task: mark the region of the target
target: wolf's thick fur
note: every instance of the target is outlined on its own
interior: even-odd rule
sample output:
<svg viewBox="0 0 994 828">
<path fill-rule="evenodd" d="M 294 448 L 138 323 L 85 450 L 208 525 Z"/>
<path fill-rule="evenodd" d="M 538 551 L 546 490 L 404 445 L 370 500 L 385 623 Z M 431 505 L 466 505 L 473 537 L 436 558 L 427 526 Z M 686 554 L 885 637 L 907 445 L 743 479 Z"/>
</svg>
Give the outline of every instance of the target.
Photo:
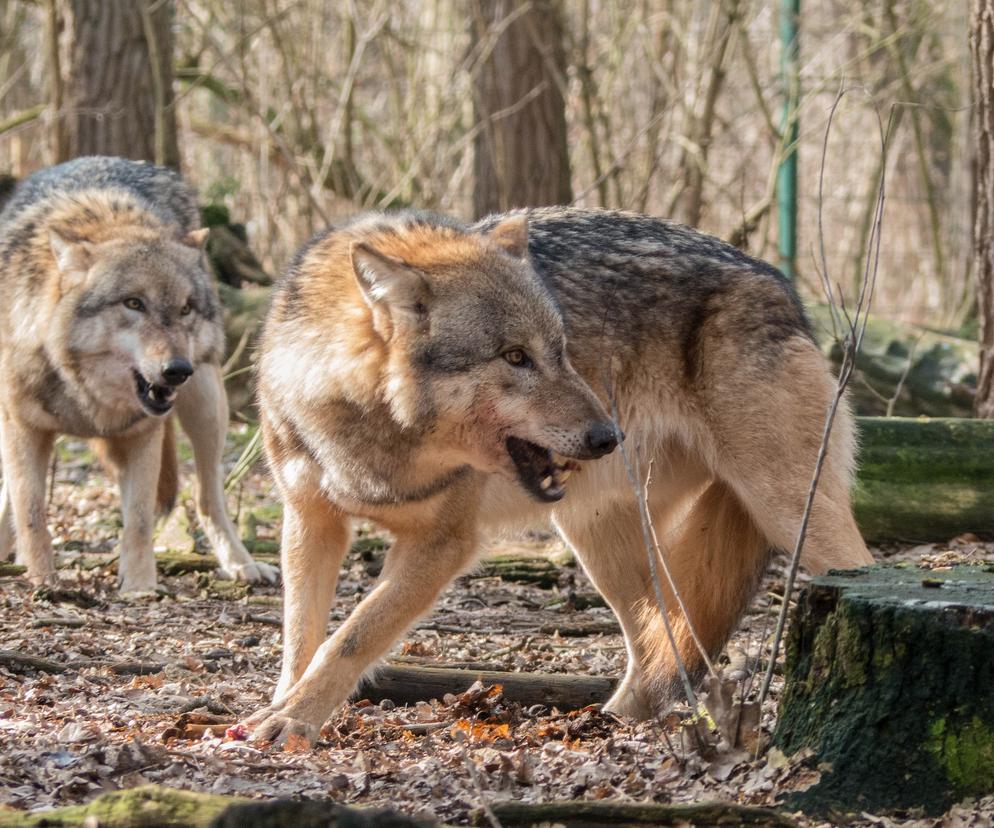
<svg viewBox="0 0 994 828">
<path fill-rule="evenodd" d="M 627 674 L 607 707 L 640 718 L 664 708 L 676 696 L 675 667 L 654 596 L 635 497 L 619 454 L 587 462 L 615 446 L 601 431 L 612 405 L 648 486 L 648 507 L 696 633 L 712 653 L 722 647 L 755 589 L 771 548 L 793 546 L 835 383 L 812 338 L 801 304 L 779 271 L 719 241 L 682 226 L 633 214 L 552 208 L 492 217 L 471 228 L 428 215 L 373 215 L 317 237 L 300 251 L 275 293 L 262 344 L 259 387 L 266 450 L 285 504 L 282 552 L 285 589 L 284 661 L 273 703 L 247 720 L 257 739 L 285 739 L 291 732 L 312 735 L 367 671 L 458 572 L 473 564 L 479 532 L 551 517 L 621 621 L 629 657 Z M 851 415 L 844 407 L 837 419 L 808 531 L 804 563 L 813 573 L 872 562 L 849 508 L 854 441 Z M 353 516 L 377 521 L 397 536 L 377 586 L 327 641 L 325 627 Z M 699 675 L 702 662 L 671 594 L 666 594 L 682 657 Z M 567 483 L 563 477 L 578 463 L 544 459 L 540 447 L 581 462 Z"/>
<path fill-rule="evenodd" d="M 224 570 L 233 578 L 275 580 L 275 571 L 250 559 L 224 507 L 221 461 L 228 409 L 219 366 L 223 342 L 219 302 L 204 262 L 198 212 L 193 192 L 171 170 L 121 159 L 91 157 L 44 170 L 23 181 L 0 216 L 0 366 L 0 457 L 4 478 L 0 504 L 0 558 L 7 558 L 15 546 L 30 579 L 38 583 L 54 576 L 54 558 L 46 521 L 46 470 L 55 435 L 65 433 L 87 438 L 120 480 L 124 521 L 119 562 L 119 580 L 122 591 L 149 591 L 157 584 L 152 539 L 155 515 L 171 510 L 178 488 L 173 406 L 194 448 L 198 482 L 197 512 Z"/>
</svg>

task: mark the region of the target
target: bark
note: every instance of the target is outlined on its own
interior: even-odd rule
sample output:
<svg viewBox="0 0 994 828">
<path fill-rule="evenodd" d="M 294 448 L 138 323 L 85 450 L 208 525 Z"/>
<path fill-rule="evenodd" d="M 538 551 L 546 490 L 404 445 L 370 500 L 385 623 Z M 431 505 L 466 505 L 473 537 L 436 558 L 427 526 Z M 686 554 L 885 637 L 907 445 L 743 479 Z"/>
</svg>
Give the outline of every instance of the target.
<svg viewBox="0 0 994 828">
<path fill-rule="evenodd" d="M 991 222 L 994 205 L 994 91 L 994 0 L 974 0 L 970 28 L 970 46 L 972 67 L 974 150 L 974 270 L 977 279 L 980 326 L 980 367 L 976 405 L 977 417 L 994 418 L 994 227 Z"/>
<path fill-rule="evenodd" d="M 679 826 L 742 826 L 751 825 L 789 828 L 798 825 L 791 817 L 768 808 L 755 807 L 723 802 L 705 802 L 689 804 L 660 804 L 648 802 L 630 802 L 576 800 L 542 803 L 532 803 L 509 801 L 492 803 L 491 810 L 500 824 L 506 826 L 544 825 L 591 826 L 624 825 Z M 483 812 L 474 815 L 474 825 L 488 825 Z"/>
<path fill-rule="evenodd" d="M 994 651 L 994 573 L 985 567 L 959 566 L 946 571 L 926 571 L 896 567 L 875 567 L 815 579 L 799 600 L 787 645 L 784 694 L 773 742 L 788 755 L 807 747 L 815 752 L 810 764 L 821 772 L 818 783 L 788 800 L 788 804 L 814 814 L 919 808 L 936 815 L 964 797 L 987 794 L 994 788 Z"/>
<path fill-rule="evenodd" d="M 172 87 L 173 4 L 167 0 L 70 0 L 68 24 L 71 34 L 68 83 L 66 93 L 67 139 L 63 160 L 81 155 L 102 154 L 156 162 L 179 168 L 179 157 Z"/>
<path fill-rule="evenodd" d="M 474 141 L 474 211 L 478 217 L 516 207 L 559 204 L 572 202 L 564 97 L 565 59 L 559 10 L 553 0 L 473 0 L 471 28 L 474 45 L 481 55 L 474 74 L 474 107 L 479 129 Z"/>
<path fill-rule="evenodd" d="M 505 699 L 527 705 L 540 704 L 565 710 L 572 710 L 607 701 L 616 686 L 618 679 L 611 677 L 540 673 L 518 673 L 391 665 L 381 668 L 357 690 L 355 697 L 377 703 L 387 698 L 399 705 L 442 698 L 447 694 L 456 695 L 467 691 L 477 680 L 486 686 L 501 685 Z"/>
</svg>

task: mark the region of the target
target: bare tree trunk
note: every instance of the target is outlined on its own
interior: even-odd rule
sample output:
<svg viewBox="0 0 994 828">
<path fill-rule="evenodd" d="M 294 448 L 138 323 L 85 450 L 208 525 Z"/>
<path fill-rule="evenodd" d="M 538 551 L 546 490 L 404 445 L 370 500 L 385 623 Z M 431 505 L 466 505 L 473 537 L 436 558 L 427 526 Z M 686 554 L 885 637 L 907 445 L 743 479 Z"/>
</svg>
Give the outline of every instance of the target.
<svg viewBox="0 0 994 828">
<path fill-rule="evenodd" d="M 172 87 L 173 7 L 171 0 L 70 0 L 68 25 L 71 33 L 70 62 L 66 105 L 68 120 L 68 139 L 64 158 L 93 154 L 116 155 L 134 159 L 154 161 L 178 168 L 179 158 Z"/>
<path fill-rule="evenodd" d="M 974 0 L 970 28 L 970 44 L 973 81 L 973 111 L 975 160 L 974 181 L 974 269 L 977 277 L 980 326 L 980 368 L 976 401 L 976 413 L 979 417 L 994 418 L 994 227 L 991 220 L 994 207 L 994 0 Z"/>
<path fill-rule="evenodd" d="M 564 101 L 565 66 L 561 22 L 554 0 L 474 0 L 472 7 L 472 39 L 480 55 L 474 78 L 474 105 L 480 128 L 475 140 L 475 175 L 474 210 L 477 217 L 515 207 L 569 203 L 572 199 Z"/>
</svg>

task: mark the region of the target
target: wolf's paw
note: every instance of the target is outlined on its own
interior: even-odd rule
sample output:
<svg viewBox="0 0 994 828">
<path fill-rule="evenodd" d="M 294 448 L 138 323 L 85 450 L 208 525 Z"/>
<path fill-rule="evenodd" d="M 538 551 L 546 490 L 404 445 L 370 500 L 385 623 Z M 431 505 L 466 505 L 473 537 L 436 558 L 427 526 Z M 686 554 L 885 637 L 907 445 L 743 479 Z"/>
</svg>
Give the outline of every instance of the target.
<svg viewBox="0 0 994 828">
<path fill-rule="evenodd" d="M 119 586 L 119 593 L 130 598 L 153 597 L 157 596 L 157 579 L 154 576 L 150 577 L 143 577 L 125 578 L 120 581 Z"/>
<path fill-rule="evenodd" d="M 219 567 L 216 574 L 219 579 L 240 581 L 251 583 L 275 584 L 279 582 L 280 574 L 278 567 L 256 561 L 245 564 L 236 564 L 226 567 Z"/>
<path fill-rule="evenodd" d="M 623 684 L 609 700 L 603 706 L 604 711 L 609 712 L 621 717 L 642 721 L 647 720 L 653 717 L 653 710 L 646 702 L 641 693 Z"/>
<path fill-rule="evenodd" d="M 29 567 L 25 575 L 29 582 L 36 588 L 43 587 L 50 587 L 52 588 L 61 586 L 61 578 L 55 569 L 33 570 Z"/>
<path fill-rule="evenodd" d="M 289 747 L 294 748 L 302 745 L 309 748 L 320 736 L 320 726 L 287 715 L 268 706 L 259 711 L 243 723 L 250 734 L 249 740 L 253 742 L 266 742 L 280 748 Z"/>
</svg>

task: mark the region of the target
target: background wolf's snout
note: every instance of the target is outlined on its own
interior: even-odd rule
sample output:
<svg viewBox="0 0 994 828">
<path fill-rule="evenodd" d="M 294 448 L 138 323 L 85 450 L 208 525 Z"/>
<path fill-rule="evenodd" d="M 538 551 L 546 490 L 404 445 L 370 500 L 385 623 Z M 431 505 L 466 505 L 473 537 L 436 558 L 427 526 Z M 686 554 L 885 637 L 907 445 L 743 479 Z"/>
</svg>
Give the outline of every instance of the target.
<svg viewBox="0 0 994 828">
<path fill-rule="evenodd" d="M 178 386 L 183 384 L 194 372 L 194 368 L 190 362 L 183 358 L 173 358 L 164 364 L 161 370 L 162 376 L 166 383 L 171 386 Z"/>
<path fill-rule="evenodd" d="M 618 445 L 618 434 L 613 423 L 609 422 L 600 422 L 593 425 L 587 433 L 585 440 L 586 446 L 593 457 L 601 457 L 613 451 Z"/>
</svg>

